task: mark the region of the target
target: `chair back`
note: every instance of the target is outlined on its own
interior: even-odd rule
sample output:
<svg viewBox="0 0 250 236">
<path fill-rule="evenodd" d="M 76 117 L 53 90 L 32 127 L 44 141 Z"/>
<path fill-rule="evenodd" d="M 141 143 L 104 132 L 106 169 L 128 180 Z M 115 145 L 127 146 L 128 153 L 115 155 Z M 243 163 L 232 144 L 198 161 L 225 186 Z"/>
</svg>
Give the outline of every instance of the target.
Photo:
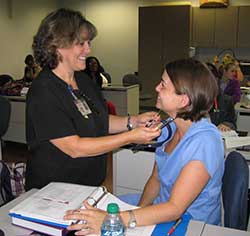
<svg viewBox="0 0 250 236">
<path fill-rule="evenodd" d="M 7 98 L 0 96 L 0 127 L 0 140 L 5 133 L 8 127 L 9 123 L 11 110 L 11 106 L 10 102 Z"/>
<path fill-rule="evenodd" d="M 13 81 L 13 78 L 9 75 L 5 74 L 1 74 L 0 77 L 0 87 L 1 87 L 5 84 L 11 81 Z"/>
<path fill-rule="evenodd" d="M 243 156 L 239 152 L 233 151 L 227 157 L 225 163 L 225 170 L 223 178 L 222 191 L 222 195 L 224 211 L 224 226 L 241 230 L 247 230 L 248 210 L 248 206 L 247 208 L 248 200 L 249 173 L 248 164 Z"/>
<path fill-rule="evenodd" d="M 125 74 L 123 77 L 122 81 L 124 86 L 128 86 L 138 84 L 139 86 L 140 91 L 141 89 L 141 81 L 140 81 L 138 76 L 134 74 Z"/>
</svg>

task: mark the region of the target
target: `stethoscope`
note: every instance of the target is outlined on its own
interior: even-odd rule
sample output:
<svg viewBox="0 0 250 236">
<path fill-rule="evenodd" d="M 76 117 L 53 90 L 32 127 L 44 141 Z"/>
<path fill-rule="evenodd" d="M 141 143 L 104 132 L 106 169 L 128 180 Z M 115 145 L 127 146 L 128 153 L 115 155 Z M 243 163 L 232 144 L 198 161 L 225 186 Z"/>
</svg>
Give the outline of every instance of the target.
<svg viewBox="0 0 250 236">
<path fill-rule="evenodd" d="M 162 146 L 162 144 L 166 142 L 171 138 L 172 134 L 172 129 L 170 125 L 170 123 L 174 121 L 176 119 L 174 118 L 170 117 L 168 118 L 163 120 L 158 124 L 158 128 L 160 129 L 164 129 L 162 128 L 167 127 L 168 131 L 168 135 L 167 138 L 162 141 L 158 142 L 156 141 L 146 144 L 138 144 L 134 145 L 130 148 L 133 152 L 134 153 L 147 149 L 147 148 L 152 149 Z"/>
</svg>

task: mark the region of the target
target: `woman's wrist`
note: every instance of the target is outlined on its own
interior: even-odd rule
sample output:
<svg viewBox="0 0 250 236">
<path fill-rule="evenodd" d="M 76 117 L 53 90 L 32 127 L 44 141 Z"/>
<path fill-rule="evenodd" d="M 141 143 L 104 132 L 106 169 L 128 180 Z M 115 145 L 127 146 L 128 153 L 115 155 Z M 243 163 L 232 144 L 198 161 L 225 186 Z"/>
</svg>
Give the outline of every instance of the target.
<svg viewBox="0 0 250 236">
<path fill-rule="evenodd" d="M 131 130 L 137 127 L 137 116 L 132 116 L 129 114 L 128 113 L 127 120 L 127 129 L 130 130 Z"/>
</svg>

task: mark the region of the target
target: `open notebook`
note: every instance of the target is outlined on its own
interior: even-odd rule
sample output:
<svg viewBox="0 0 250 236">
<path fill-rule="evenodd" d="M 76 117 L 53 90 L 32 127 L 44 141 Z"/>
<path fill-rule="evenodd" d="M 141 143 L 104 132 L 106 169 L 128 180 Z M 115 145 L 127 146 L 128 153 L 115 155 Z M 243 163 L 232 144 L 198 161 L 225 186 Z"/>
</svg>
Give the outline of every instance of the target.
<svg viewBox="0 0 250 236">
<path fill-rule="evenodd" d="M 138 208 L 136 207 L 125 203 L 107 191 L 105 187 L 96 187 L 88 186 L 66 183 L 52 182 L 23 201 L 10 210 L 9 214 L 12 218 L 12 222 L 17 225 L 25 227 L 36 231 L 46 233 L 52 235 L 63 235 L 63 229 L 75 222 L 62 220 L 66 211 L 72 209 L 83 208 L 82 203 L 85 199 L 92 205 L 103 210 L 106 210 L 108 203 L 117 203 L 121 211 Z M 134 231 L 130 231 L 128 235 L 150 235 L 153 230 L 154 226 L 149 226 L 145 227 L 137 227 Z M 51 228 L 59 229 L 57 233 L 47 232 Z M 42 228 L 46 228 L 46 232 L 44 232 Z M 34 224 L 29 224 L 30 221 Z"/>
</svg>

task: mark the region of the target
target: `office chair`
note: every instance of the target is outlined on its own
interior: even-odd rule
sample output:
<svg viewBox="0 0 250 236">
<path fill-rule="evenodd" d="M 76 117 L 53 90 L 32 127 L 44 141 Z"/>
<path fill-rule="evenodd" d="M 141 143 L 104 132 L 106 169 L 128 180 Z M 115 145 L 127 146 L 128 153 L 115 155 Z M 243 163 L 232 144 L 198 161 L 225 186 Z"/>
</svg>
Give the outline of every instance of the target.
<svg viewBox="0 0 250 236">
<path fill-rule="evenodd" d="M 128 86 L 138 84 L 139 86 L 139 90 L 141 90 L 142 86 L 138 76 L 134 74 L 125 74 L 122 79 L 122 81 L 124 86 Z"/>
<path fill-rule="evenodd" d="M 247 230 L 248 210 L 247 209 L 248 199 L 249 170 L 248 165 L 245 159 L 239 152 L 233 151 L 227 157 L 225 163 L 225 169 L 223 178 L 222 183 L 222 197 L 224 209 L 224 226 L 227 227 L 243 230 Z"/>
<path fill-rule="evenodd" d="M 1 87 L 5 84 L 11 81 L 13 81 L 13 78 L 9 75 L 5 74 L 1 74 L 0 77 L 0 87 Z"/>
</svg>

